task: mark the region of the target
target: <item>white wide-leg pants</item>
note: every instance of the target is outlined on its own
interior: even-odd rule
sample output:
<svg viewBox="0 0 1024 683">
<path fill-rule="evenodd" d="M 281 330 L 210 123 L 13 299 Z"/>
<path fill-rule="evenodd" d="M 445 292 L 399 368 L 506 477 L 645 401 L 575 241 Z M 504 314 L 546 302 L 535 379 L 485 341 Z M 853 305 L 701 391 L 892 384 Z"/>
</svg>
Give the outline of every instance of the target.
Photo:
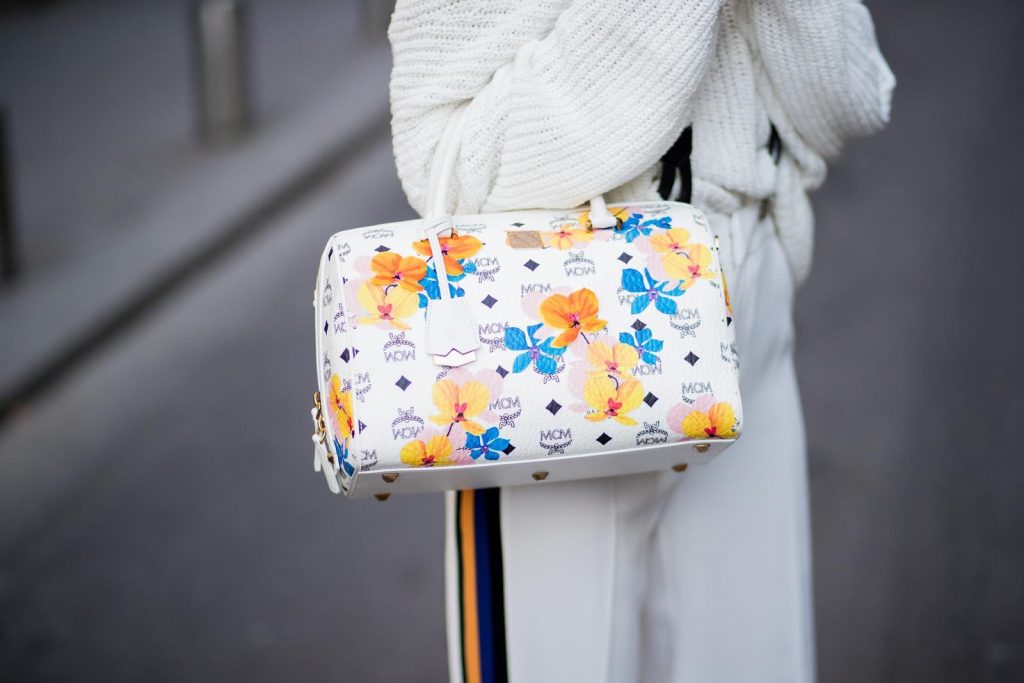
<svg viewBox="0 0 1024 683">
<path fill-rule="evenodd" d="M 770 219 L 758 220 L 757 207 L 748 207 L 730 216 L 709 216 L 720 242 L 735 313 L 745 421 L 742 439 L 711 463 L 684 471 L 502 489 L 499 496 L 504 589 L 504 631 L 508 678 L 513 683 L 770 683 L 804 683 L 815 677 L 805 442 L 798 391 L 793 367 L 792 278 Z M 448 609 L 449 655 L 452 681 L 466 681 L 454 539 L 458 532 L 455 494 L 448 497 Z"/>
</svg>

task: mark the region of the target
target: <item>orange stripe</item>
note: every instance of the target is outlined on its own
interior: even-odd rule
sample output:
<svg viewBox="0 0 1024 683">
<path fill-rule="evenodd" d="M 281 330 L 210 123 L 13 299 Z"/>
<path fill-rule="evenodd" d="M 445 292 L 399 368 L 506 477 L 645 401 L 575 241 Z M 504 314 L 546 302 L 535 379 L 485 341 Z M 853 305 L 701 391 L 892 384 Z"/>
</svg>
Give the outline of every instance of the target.
<svg viewBox="0 0 1024 683">
<path fill-rule="evenodd" d="M 466 683 L 481 683 L 482 675 L 480 656 L 480 649 L 478 616 L 474 515 L 474 491 L 460 491 L 459 502 L 459 518 L 461 541 L 462 579 L 464 679 Z"/>
</svg>

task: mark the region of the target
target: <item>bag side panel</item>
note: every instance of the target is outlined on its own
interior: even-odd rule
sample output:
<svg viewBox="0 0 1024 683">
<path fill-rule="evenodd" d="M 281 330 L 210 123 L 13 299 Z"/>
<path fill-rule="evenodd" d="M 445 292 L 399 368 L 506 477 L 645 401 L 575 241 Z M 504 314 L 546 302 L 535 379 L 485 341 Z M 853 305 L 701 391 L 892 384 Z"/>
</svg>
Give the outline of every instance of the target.
<svg viewBox="0 0 1024 683">
<path fill-rule="evenodd" d="M 336 235 L 329 240 L 321 258 L 319 270 L 317 300 L 317 334 L 319 338 L 318 381 L 322 398 L 328 450 L 334 457 L 335 471 L 343 490 L 349 492 L 358 470 L 358 462 L 352 457 L 358 421 L 353 404 L 350 341 L 349 308 L 344 295 L 344 285 L 339 264 L 346 256 L 347 245 L 340 243 Z"/>
</svg>

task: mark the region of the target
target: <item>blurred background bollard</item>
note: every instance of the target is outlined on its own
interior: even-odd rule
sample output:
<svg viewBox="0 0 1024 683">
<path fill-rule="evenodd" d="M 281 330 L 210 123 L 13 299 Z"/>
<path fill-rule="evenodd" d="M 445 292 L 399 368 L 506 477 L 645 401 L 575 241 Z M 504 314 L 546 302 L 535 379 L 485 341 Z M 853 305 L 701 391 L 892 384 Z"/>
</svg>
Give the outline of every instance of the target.
<svg viewBox="0 0 1024 683">
<path fill-rule="evenodd" d="M 216 147 L 230 144 L 240 139 L 251 124 L 251 117 L 248 82 L 248 51 L 244 4 L 238 0 L 197 0 L 192 4 L 193 46 L 194 69 L 196 82 L 198 128 L 205 144 Z"/>
<path fill-rule="evenodd" d="M 381 40 L 386 38 L 391 16 L 395 7 L 395 0 L 362 0 L 362 14 L 365 30 L 365 35 L 375 40 Z"/>
<path fill-rule="evenodd" d="M 15 235 L 13 175 L 9 142 L 9 121 L 7 109 L 0 104 L 0 281 L 5 285 L 11 284 L 18 275 L 17 242 Z"/>
</svg>

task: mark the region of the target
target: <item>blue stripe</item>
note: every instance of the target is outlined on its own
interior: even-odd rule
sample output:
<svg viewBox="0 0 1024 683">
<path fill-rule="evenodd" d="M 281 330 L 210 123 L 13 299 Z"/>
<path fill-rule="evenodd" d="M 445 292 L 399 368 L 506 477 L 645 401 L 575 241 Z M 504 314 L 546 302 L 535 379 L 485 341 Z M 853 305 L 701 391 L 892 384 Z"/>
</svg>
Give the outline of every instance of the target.
<svg viewBox="0 0 1024 683">
<path fill-rule="evenodd" d="M 478 490 L 474 498 L 474 527 L 477 574 L 477 598 L 479 619 L 481 672 L 483 683 L 496 683 L 495 656 L 494 606 L 492 600 L 492 590 L 493 572 L 500 569 L 492 566 L 491 559 L 488 516 L 488 494 L 497 492 L 493 490 Z"/>
</svg>

